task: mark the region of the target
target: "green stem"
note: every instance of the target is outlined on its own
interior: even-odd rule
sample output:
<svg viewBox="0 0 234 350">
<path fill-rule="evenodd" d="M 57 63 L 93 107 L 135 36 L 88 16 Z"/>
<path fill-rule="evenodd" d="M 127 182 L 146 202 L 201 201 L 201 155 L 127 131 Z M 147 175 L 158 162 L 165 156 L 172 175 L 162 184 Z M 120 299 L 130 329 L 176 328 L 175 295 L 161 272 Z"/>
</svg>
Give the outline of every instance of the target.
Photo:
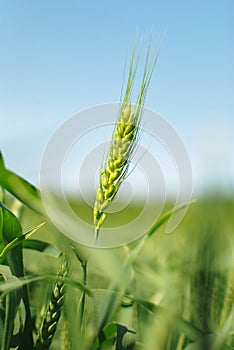
<svg viewBox="0 0 234 350">
<path fill-rule="evenodd" d="M 84 315 L 85 306 L 86 298 L 86 291 L 85 288 L 82 292 L 79 304 L 79 325 L 81 331 L 83 327 Z M 87 284 L 87 261 L 81 261 L 82 273 L 83 271 L 82 282 L 85 287 Z"/>
</svg>

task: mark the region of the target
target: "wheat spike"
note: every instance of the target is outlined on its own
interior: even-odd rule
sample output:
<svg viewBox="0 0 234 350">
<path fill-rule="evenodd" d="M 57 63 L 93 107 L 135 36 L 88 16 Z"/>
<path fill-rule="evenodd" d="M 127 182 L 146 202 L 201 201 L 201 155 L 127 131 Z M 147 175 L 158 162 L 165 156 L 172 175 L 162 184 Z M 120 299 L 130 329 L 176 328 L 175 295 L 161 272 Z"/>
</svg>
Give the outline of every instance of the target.
<svg viewBox="0 0 234 350">
<path fill-rule="evenodd" d="M 112 136 L 112 138 L 108 154 L 101 168 L 99 178 L 99 183 L 96 195 L 96 199 L 94 205 L 93 214 L 95 229 L 95 242 L 97 242 L 99 231 L 105 220 L 106 216 L 106 210 L 108 206 L 113 200 L 126 176 L 132 157 L 134 151 L 136 147 L 140 126 L 140 122 L 143 111 L 146 94 L 157 59 L 157 54 L 150 63 L 150 44 L 149 46 L 146 57 L 144 72 L 139 92 L 134 107 L 131 103 L 132 90 L 139 59 L 135 60 L 135 47 L 134 47 L 131 59 L 125 94 L 120 109 L 119 114 Z"/>
<path fill-rule="evenodd" d="M 62 309 L 64 302 L 64 298 L 66 291 L 66 285 L 64 280 L 68 274 L 68 260 L 65 258 L 60 267 L 57 279 L 53 286 L 51 295 L 50 300 L 46 308 L 43 308 L 42 315 L 40 323 L 38 330 L 36 345 L 36 350 L 45 350 L 49 349 L 59 321 L 61 314 Z"/>
</svg>

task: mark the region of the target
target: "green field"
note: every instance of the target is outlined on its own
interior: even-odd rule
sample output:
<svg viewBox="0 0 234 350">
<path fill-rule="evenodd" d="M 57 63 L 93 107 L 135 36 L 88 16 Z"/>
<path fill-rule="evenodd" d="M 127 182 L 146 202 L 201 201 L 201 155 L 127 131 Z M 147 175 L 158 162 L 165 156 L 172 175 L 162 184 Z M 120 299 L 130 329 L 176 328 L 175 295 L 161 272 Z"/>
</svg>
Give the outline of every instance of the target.
<svg viewBox="0 0 234 350">
<path fill-rule="evenodd" d="M 234 200 L 209 196 L 192 203 L 184 219 L 172 234 L 165 234 L 166 217 L 150 237 L 146 235 L 131 244 L 111 249 L 95 249 L 82 246 L 68 239 L 56 229 L 45 216 L 34 211 L 28 207 L 41 210 L 39 191 L 6 169 L 2 162 L 1 169 L 1 184 L 3 191 L 1 209 L 1 261 L 0 270 L 1 282 L 0 287 L 1 299 L 0 319 L 1 349 L 17 348 L 22 349 L 145 349 L 149 350 L 210 349 L 215 350 L 234 349 L 233 317 L 234 277 L 233 254 Z M 142 207 L 141 203 L 136 203 L 120 215 L 125 219 L 138 214 Z M 72 205 L 74 210 L 88 220 L 90 209 L 73 200 Z M 47 223 L 31 235 L 21 236 L 20 221 L 23 234 L 43 222 Z M 15 201 L 14 196 L 20 199 Z"/>
</svg>

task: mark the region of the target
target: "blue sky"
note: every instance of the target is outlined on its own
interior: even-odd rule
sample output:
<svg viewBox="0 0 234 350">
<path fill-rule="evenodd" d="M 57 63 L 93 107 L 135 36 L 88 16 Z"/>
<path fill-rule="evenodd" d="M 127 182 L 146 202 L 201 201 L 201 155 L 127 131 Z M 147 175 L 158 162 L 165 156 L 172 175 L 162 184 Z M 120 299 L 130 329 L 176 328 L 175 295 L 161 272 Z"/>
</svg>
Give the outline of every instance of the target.
<svg viewBox="0 0 234 350">
<path fill-rule="evenodd" d="M 191 158 L 194 174 L 195 189 L 200 190 L 211 182 L 227 188 L 234 187 L 233 131 L 234 127 L 234 72 L 233 68 L 234 54 L 234 23 L 233 19 L 234 7 L 233 1 L 152 1 L 68 1 L 0 1 L 0 43 L 1 47 L 0 86 L 1 148 L 4 154 L 7 166 L 37 184 L 42 152 L 51 134 L 65 119 L 82 109 L 98 104 L 119 100 L 125 60 L 130 54 L 137 29 L 146 36 L 153 32 L 156 39 L 161 38 L 162 45 L 157 65 L 147 98 L 146 105 L 164 115 L 177 129 L 184 141 Z"/>
</svg>

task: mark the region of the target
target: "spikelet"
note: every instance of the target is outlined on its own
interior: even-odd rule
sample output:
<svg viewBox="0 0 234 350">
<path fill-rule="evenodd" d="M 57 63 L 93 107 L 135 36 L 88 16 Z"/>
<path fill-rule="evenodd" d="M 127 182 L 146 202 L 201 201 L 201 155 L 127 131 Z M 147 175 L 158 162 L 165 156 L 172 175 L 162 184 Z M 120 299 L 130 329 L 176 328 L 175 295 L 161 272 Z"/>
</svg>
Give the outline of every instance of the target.
<svg viewBox="0 0 234 350">
<path fill-rule="evenodd" d="M 120 109 L 119 114 L 112 136 L 112 138 L 108 154 L 101 168 L 99 178 L 99 183 L 96 195 L 96 199 L 94 204 L 93 215 L 95 228 L 95 242 L 98 238 L 99 231 L 105 220 L 106 216 L 106 210 L 108 206 L 113 200 L 126 176 L 132 157 L 134 151 L 136 147 L 140 126 L 140 121 L 143 111 L 146 94 L 157 59 L 157 54 L 150 63 L 150 45 L 149 45 L 146 57 L 144 72 L 139 92 L 134 106 L 130 103 L 133 85 L 138 65 L 139 56 L 135 63 L 135 47 L 134 47 L 131 59 L 125 94 Z"/>
<path fill-rule="evenodd" d="M 66 291 L 66 285 L 64 280 L 68 274 L 68 260 L 64 258 L 64 260 L 61 265 L 60 268 L 57 279 L 53 286 L 51 295 L 49 303 L 46 308 L 44 307 L 42 308 L 40 325 L 38 327 L 38 331 L 36 343 L 36 350 L 45 350 L 49 349 L 59 321 L 61 314 L 62 309 L 64 302 L 64 298 Z"/>
</svg>

